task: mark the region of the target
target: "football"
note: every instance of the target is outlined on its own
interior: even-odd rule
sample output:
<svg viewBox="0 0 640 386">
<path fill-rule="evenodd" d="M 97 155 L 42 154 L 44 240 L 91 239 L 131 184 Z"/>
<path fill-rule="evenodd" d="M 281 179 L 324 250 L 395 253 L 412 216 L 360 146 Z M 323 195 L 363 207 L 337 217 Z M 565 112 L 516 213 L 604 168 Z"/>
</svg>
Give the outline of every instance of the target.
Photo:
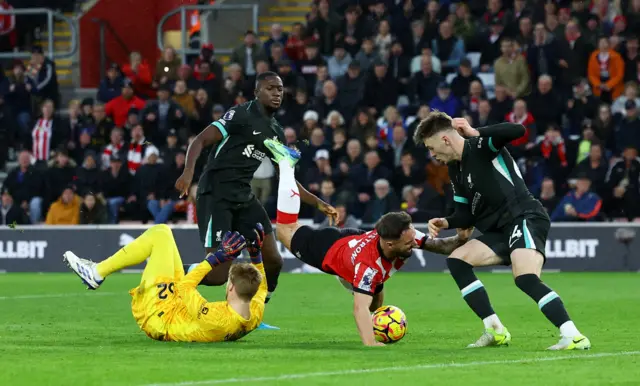
<svg viewBox="0 0 640 386">
<path fill-rule="evenodd" d="M 407 322 L 406 317 L 403 311 L 397 307 L 393 306 L 382 306 L 373 313 L 373 326 L 375 338 L 378 341 L 387 344 L 396 342 L 400 340 L 405 336 L 407 329 Z"/>
</svg>

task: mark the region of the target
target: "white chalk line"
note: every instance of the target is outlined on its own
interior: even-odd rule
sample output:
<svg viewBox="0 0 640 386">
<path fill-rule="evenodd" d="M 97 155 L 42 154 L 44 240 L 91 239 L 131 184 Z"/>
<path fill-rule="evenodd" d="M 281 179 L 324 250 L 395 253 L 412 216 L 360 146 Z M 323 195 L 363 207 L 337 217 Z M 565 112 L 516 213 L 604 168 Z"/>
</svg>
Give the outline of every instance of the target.
<svg viewBox="0 0 640 386">
<path fill-rule="evenodd" d="M 281 381 L 297 379 L 364 374 L 387 372 L 410 371 L 449 368 L 461 368 L 478 366 L 497 365 L 558 361 L 567 360 L 590 359 L 609 357 L 615 357 L 640 355 L 640 351 L 626 351 L 624 352 L 568 355 L 526 358 L 510 360 L 480 361 L 462 363 L 448 362 L 450 363 L 428 364 L 405 366 L 399 366 L 363 369 L 340 370 L 336 371 L 303 373 L 293 374 L 285 374 L 277 376 L 237 378 L 217 379 L 197 381 L 190 381 L 174 383 L 166 383 L 148 384 L 143 386 L 184 386 L 207 385 L 272 381 Z"/>
</svg>

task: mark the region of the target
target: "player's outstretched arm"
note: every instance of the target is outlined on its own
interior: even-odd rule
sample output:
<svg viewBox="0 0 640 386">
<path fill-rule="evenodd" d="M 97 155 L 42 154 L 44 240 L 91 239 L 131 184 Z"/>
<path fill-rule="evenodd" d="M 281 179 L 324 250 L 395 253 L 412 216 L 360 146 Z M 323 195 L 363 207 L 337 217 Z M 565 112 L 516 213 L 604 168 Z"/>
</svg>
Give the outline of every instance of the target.
<svg viewBox="0 0 640 386">
<path fill-rule="evenodd" d="M 221 129 L 216 125 L 217 121 L 205 128 L 202 132 L 198 134 L 188 147 L 186 155 L 184 171 L 175 184 L 175 188 L 181 193 L 181 197 L 187 196 L 192 182 L 196 163 L 204 147 L 210 146 L 219 142 L 223 139 L 224 135 Z"/>
<path fill-rule="evenodd" d="M 382 346 L 385 344 L 376 341 L 373 331 L 373 324 L 370 309 L 373 299 L 373 298 L 370 294 L 366 294 L 359 292 L 354 292 L 354 316 L 359 333 L 362 341 L 365 346 Z"/>
<path fill-rule="evenodd" d="M 421 249 L 438 254 L 449 255 L 456 249 L 466 243 L 469 239 L 474 229 L 473 227 L 466 229 L 457 229 L 457 234 L 454 236 L 443 238 L 426 238 L 423 243 Z"/>
<path fill-rule="evenodd" d="M 510 142 L 523 136 L 526 131 L 523 125 L 519 124 L 506 122 L 477 129 L 480 137 L 487 138 L 487 145 L 492 151 L 496 153 L 503 147 Z"/>
<path fill-rule="evenodd" d="M 252 264 L 258 269 L 262 276 L 262 280 L 258 289 L 258 290 L 251 301 L 256 302 L 264 308 L 264 304 L 267 296 L 268 290 L 266 278 L 262 257 L 261 250 L 265 236 L 263 225 L 257 222 L 255 231 L 256 235 L 256 240 L 247 245 L 247 249 Z"/>
<path fill-rule="evenodd" d="M 329 219 L 329 225 L 332 226 L 337 224 L 338 213 L 336 209 L 331 205 L 326 203 L 318 197 L 313 194 L 307 190 L 296 180 L 296 183 L 298 187 L 301 201 L 316 208 L 325 214 Z"/>
<path fill-rule="evenodd" d="M 208 301 L 197 291 L 197 287 L 204 277 L 210 272 L 212 268 L 226 262 L 237 258 L 246 245 L 245 239 L 237 232 L 227 232 L 224 236 L 222 242 L 216 252 L 209 254 L 202 263 L 201 263 L 181 280 L 176 283 L 176 292 L 181 298 L 189 313 L 195 317 L 202 311 L 202 307 Z"/>
</svg>

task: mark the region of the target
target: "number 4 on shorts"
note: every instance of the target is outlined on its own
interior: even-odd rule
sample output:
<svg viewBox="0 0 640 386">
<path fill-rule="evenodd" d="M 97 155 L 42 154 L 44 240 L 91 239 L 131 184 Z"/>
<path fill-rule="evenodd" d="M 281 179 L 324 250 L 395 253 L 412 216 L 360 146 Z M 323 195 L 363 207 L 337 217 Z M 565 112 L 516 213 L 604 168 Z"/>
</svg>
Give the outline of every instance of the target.
<svg viewBox="0 0 640 386">
<path fill-rule="evenodd" d="M 521 231 L 520 230 L 518 225 L 517 224 L 514 228 L 512 233 L 509 239 L 509 247 L 512 247 L 515 242 L 520 239 L 523 235 Z"/>
</svg>

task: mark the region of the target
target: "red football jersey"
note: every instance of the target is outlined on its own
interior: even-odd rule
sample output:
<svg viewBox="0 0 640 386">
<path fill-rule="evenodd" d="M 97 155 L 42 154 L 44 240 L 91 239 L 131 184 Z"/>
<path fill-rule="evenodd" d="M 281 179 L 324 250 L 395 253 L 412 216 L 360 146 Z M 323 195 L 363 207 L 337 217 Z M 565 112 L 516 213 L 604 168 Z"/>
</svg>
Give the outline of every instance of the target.
<svg viewBox="0 0 640 386">
<path fill-rule="evenodd" d="M 322 267 L 325 271 L 332 272 L 348 282 L 352 283 L 354 291 L 370 294 L 374 294 L 377 287 L 387 280 L 404 265 L 406 258 L 396 257 L 392 261 L 382 257 L 382 252 L 379 246 L 380 236 L 373 230 L 360 235 L 349 236 L 339 239 L 329 250 L 325 256 Z M 416 242 L 421 246 L 425 236 L 424 234 L 416 230 Z"/>
</svg>

